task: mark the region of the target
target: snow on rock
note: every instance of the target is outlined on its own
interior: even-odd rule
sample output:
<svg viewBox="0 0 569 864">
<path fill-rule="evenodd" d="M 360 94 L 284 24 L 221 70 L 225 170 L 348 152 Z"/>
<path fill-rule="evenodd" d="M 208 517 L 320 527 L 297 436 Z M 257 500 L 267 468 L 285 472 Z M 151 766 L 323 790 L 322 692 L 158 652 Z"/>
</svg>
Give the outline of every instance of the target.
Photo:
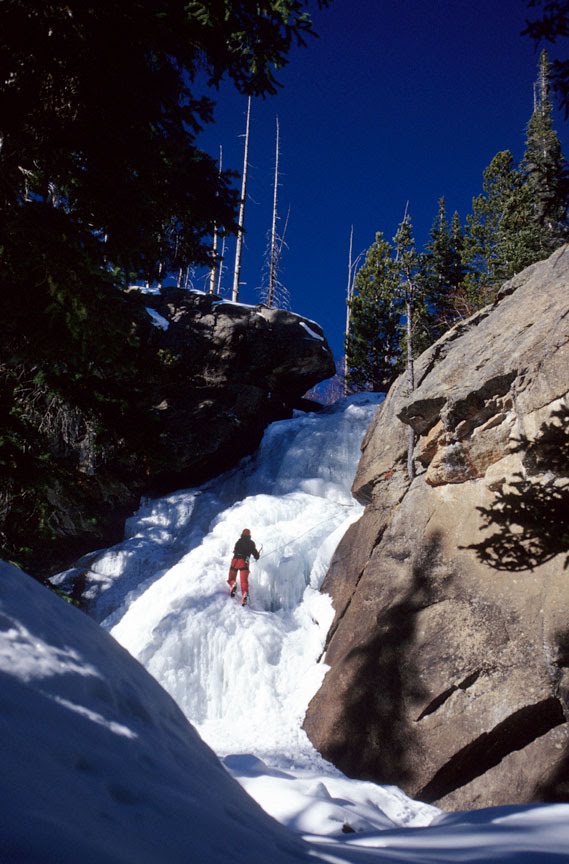
<svg viewBox="0 0 569 864">
<path fill-rule="evenodd" d="M 170 322 L 151 307 L 145 307 L 146 311 L 150 316 L 152 320 L 153 325 L 163 330 L 167 330 L 170 326 Z"/>
<path fill-rule="evenodd" d="M 324 337 L 316 332 L 303 321 L 300 321 L 300 326 L 304 328 L 311 338 L 321 341 L 324 341 Z"/>
</svg>

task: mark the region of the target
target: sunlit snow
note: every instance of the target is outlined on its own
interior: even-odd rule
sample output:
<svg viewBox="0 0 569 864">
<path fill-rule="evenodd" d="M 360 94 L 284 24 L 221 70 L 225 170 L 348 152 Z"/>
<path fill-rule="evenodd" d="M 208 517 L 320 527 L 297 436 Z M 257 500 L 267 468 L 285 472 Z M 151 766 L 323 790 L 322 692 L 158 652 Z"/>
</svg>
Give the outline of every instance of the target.
<svg viewBox="0 0 569 864">
<path fill-rule="evenodd" d="M 311 338 L 321 341 L 324 341 L 324 337 L 317 333 L 304 322 L 300 322 L 300 326 L 304 328 Z"/>
</svg>

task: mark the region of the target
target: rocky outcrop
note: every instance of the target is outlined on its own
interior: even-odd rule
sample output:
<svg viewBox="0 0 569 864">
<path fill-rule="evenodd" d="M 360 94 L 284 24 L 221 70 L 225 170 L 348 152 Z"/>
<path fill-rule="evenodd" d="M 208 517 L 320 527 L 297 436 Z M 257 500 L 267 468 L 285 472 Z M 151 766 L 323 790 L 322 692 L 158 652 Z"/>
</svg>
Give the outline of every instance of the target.
<svg viewBox="0 0 569 864">
<path fill-rule="evenodd" d="M 160 422 L 159 453 L 154 453 L 153 484 L 155 488 L 168 488 L 197 482 L 219 473 L 256 448 L 268 422 L 290 416 L 291 409 L 300 405 L 303 394 L 315 384 L 336 374 L 333 357 L 319 325 L 285 310 L 232 303 L 219 297 L 170 288 L 147 298 L 148 309 L 158 313 L 150 342 L 151 349 L 160 356 L 168 371 L 160 382 L 153 399 L 154 411 Z"/>
<path fill-rule="evenodd" d="M 456 326 L 419 358 L 416 365 L 416 389 L 410 395 L 402 378 L 394 384 L 367 434 L 353 492 L 367 507 L 359 523 L 351 527 L 338 548 L 322 589 L 332 595 L 336 613 L 324 658 L 331 668 L 306 715 L 305 729 L 318 750 L 350 776 L 397 784 L 412 796 L 451 809 L 569 798 L 569 310 L 569 247 L 561 248 L 549 260 L 532 266 L 504 286 L 494 305 Z M 410 426 L 416 431 L 415 478 L 410 483 L 406 471 L 406 429 Z"/>
<path fill-rule="evenodd" d="M 21 437 L 19 452 L 8 453 L 9 470 L 0 481 L 0 537 L 6 555 L 40 578 L 62 569 L 85 552 L 118 541 L 126 518 L 137 506 L 141 494 L 154 494 L 199 483 L 224 471 L 257 447 L 268 422 L 290 416 L 293 408 L 303 406 L 303 394 L 319 382 L 336 374 L 333 356 L 318 324 L 283 310 L 227 302 L 217 296 L 164 288 L 160 294 L 141 296 L 139 290 L 120 295 L 121 321 L 128 336 L 120 366 L 95 360 L 89 365 L 97 390 L 91 397 L 71 373 L 55 385 L 31 363 L 0 363 L 6 413 L 18 420 L 13 432 Z"/>
</svg>

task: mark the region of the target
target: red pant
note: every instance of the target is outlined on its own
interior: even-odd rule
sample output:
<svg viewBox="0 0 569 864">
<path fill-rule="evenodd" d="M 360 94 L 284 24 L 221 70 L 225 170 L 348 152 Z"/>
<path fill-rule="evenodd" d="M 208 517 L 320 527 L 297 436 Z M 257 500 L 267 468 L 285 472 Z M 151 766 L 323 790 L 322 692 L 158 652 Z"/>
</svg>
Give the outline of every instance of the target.
<svg viewBox="0 0 569 864">
<path fill-rule="evenodd" d="M 240 558 L 233 558 L 230 565 L 228 583 L 231 589 L 236 585 L 237 578 L 237 574 L 239 571 L 241 592 L 242 596 L 248 595 L 249 564 L 247 560 Z"/>
</svg>

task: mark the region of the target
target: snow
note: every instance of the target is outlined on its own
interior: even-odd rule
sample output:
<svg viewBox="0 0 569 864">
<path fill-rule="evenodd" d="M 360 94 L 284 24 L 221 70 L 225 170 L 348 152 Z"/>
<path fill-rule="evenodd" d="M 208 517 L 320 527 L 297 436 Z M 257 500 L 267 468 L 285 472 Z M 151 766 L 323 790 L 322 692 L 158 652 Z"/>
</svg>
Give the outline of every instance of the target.
<svg viewBox="0 0 569 864">
<path fill-rule="evenodd" d="M 164 330 L 164 331 L 168 329 L 171 323 L 161 315 L 154 309 L 151 307 L 145 307 L 146 311 L 150 316 L 152 320 L 153 325 L 160 329 Z"/>
<path fill-rule="evenodd" d="M 258 304 L 246 304 L 241 302 L 225 299 L 221 299 L 213 302 L 211 307 L 215 307 L 223 305 L 230 306 L 247 309 L 256 309 Z"/>
<path fill-rule="evenodd" d="M 302 840 L 266 816 L 221 766 L 216 756 L 201 740 L 169 696 L 101 627 L 14 567 L 0 561 L 0 676 L 3 684 L 0 705 L 0 861 L 4 864 L 184 864 L 189 860 L 253 864 L 267 861 L 267 854 L 277 863 L 308 860 Z"/>
<path fill-rule="evenodd" d="M 313 329 L 308 326 L 305 322 L 301 321 L 300 326 L 304 328 L 311 338 L 315 339 L 319 341 L 324 341 L 324 337 L 315 332 Z"/>
<path fill-rule="evenodd" d="M 268 429 L 258 453 L 232 471 L 200 487 L 145 502 L 128 524 L 124 542 L 91 555 L 56 580 L 64 587 L 77 571 L 85 572 L 95 622 L 11 566 L 0 563 L 0 752 L 0 863 L 5 864 L 159 864 L 200 861 L 209 864 L 327 862 L 342 864 L 457 864 L 464 861 L 545 864 L 569 861 L 569 804 L 540 805 L 448 814 L 410 799 L 398 788 L 348 779 L 315 752 L 301 728 L 304 711 L 327 669 L 321 655 L 332 614 L 330 599 L 318 591 L 339 538 L 362 510 L 349 494 L 361 439 L 378 404 L 367 395 L 344 400 L 335 410 L 276 423 Z M 251 607 L 230 599 L 225 579 L 232 548 L 243 527 L 249 527 L 263 554 L 251 564 Z"/>
</svg>

